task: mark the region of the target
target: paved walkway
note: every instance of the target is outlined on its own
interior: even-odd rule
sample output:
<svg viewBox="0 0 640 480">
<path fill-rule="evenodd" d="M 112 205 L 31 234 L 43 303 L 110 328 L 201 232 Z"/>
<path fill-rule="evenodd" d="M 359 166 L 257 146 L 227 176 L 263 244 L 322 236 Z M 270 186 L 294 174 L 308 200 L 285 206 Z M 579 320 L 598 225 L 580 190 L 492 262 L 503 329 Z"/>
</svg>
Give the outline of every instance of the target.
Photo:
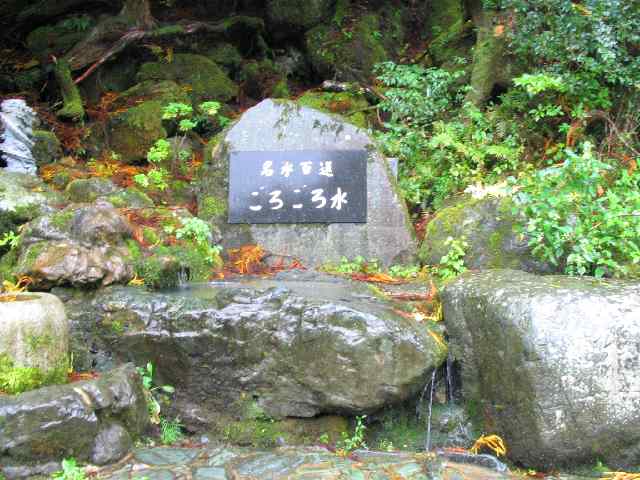
<svg viewBox="0 0 640 480">
<path fill-rule="evenodd" d="M 125 464 L 120 464 L 100 471 L 98 478 L 114 480 L 134 479 L 159 480 L 187 479 L 202 480 L 266 480 L 279 479 L 302 480 L 495 480 L 504 480 L 516 478 L 509 474 L 467 463 L 459 463 L 429 454 L 394 453 L 358 451 L 349 458 L 343 458 L 322 448 L 283 448 L 267 451 L 225 447 L 183 448 L 156 447 L 137 449 Z M 481 460 L 493 461 L 487 457 Z"/>
</svg>

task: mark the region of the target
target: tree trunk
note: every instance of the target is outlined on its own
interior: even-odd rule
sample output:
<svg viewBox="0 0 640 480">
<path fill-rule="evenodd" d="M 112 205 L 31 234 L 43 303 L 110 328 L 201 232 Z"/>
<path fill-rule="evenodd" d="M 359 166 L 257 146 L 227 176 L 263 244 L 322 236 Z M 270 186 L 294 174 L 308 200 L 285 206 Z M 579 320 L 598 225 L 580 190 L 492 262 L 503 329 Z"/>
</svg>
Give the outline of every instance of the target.
<svg viewBox="0 0 640 480">
<path fill-rule="evenodd" d="M 71 71 L 68 62 L 63 59 L 59 59 L 54 68 L 54 73 L 62 94 L 63 100 L 63 107 L 56 113 L 60 118 L 69 119 L 75 121 L 80 121 L 84 116 L 84 110 L 80 93 L 71 76 Z"/>
<path fill-rule="evenodd" d="M 467 3 L 476 31 L 477 38 L 474 49 L 471 79 L 471 88 L 466 99 L 477 106 L 481 106 L 489 99 L 496 84 L 504 82 L 506 64 L 508 63 L 505 57 L 505 25 L 497 11 L 483 9 L 481 0 L 472 0 Z"/>
</svg>

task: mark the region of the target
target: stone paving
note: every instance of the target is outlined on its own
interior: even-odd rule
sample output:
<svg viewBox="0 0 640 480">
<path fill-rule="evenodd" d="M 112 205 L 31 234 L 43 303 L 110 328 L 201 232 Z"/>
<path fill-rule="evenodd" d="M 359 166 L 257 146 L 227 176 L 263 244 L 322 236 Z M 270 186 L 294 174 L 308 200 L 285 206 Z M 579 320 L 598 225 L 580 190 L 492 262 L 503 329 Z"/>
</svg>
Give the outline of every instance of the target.
<svg viewBox="0 0 640 480">
<path fill-rule="evenodd" d="M 348 459 L 321 448 L 282 448 L 266 451 L 257 451 L 249 449 L 224 447 L 177 448 L 156 447 L 138 449 L 123 463 L 101 470 L 96 477 L 102 480 L 171 480 L 175 479 L 212 480 L 263 480 L 280 479 L 305 480 L 504 480 L 517 478 L 505 471 L 501 472 L 494 469 L 484 468 L 477 464 L 502 465 L 486 455 L 475 459 L 476 464 L 455 462 L 432 454 L 418 453 L 397 453 L 357 451 Z"/>
</svg>

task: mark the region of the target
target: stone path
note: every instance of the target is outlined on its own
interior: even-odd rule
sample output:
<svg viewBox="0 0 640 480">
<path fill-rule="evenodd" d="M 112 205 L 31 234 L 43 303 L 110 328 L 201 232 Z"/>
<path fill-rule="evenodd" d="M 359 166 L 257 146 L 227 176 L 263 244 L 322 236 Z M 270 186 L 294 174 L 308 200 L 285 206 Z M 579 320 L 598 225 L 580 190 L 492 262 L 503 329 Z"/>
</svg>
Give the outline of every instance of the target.
<svg viewBox="0 0 640 480">
<path fill-rule="evenodd" d="M 432 454 L 418 453 L 395 453 L 358 451 L 350 458 L 344 458 L 321 448 L 282 448 L 266 451 L 257 451 L 249 449 L 224 447 L 178 448 L 156 447 L 137 449 L 125 465 L 121 464 L 99 471 L 98 478 L 102 480 L 171 480 L 175 479 L 212 480 L 264 480 L 279 479 L 302 480 L 496 480 L 505 480 L 517 478 L 508 473 L 482 467 L 477 464 L 487 464 L 502 465 L 490 456 L 474 456 L 475 464 L 455 462 Z"/>
</svg>

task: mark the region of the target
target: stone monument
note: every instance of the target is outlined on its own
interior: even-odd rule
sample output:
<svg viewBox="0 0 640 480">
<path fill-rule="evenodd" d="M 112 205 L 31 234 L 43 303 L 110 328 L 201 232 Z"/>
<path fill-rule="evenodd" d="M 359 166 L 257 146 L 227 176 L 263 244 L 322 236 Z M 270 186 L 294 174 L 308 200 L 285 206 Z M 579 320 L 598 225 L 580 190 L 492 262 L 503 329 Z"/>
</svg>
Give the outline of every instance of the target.
<svg viewBox="0 0 640 480">
<path fill-rule="evenodd" d="M 268 99 L 247 111 L 224 135 L 205 162 L 199 185 L 199 212 L 211 212 L 210 218 L 221 231 L 225 248 L 257 243 L 273 254 L 296 258 L 309 268 L 329 262 L 337 262 L 343 257 L 352 258 L 358 256 L 378 260 L 384 265 L 413 262 L 416 254 L 416 242 L 405 205 L 399 193 L 394 176 L 384 156 L 379 152 L 366 132 L 341 119 L 289 101 L 276 101 Z"/>
</svg>

